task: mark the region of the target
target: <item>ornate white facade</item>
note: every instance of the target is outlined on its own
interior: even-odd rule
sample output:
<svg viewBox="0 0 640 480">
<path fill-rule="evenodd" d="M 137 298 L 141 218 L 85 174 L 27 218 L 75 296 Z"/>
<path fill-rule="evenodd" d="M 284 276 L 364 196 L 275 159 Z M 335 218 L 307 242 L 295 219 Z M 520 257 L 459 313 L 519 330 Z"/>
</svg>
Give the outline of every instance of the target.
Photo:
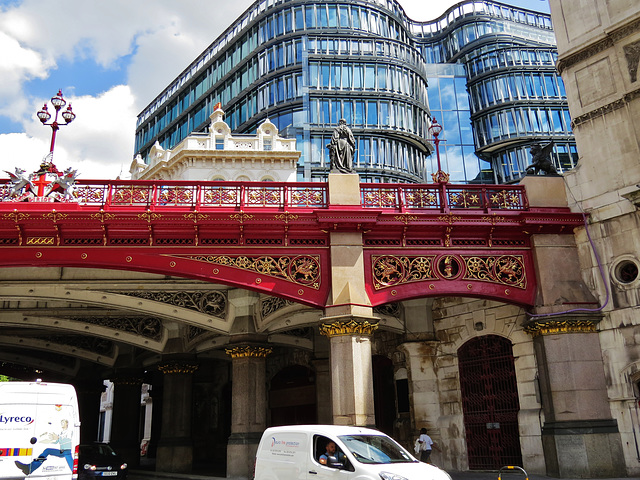
<svg viewBox="0 0 640 480">
<path fill-rule="evenodd" d="M 211 122 L 208 134 L 191 134 L 173 149 L 163 149 L 157 142 L 151 149 L 148 166 L 138 155 L 132 163 L 130 170 L 132 180 L 196 180 L 296 182 L 296 165 L 301 153 L 296 150 L 296 140 L 281 137 L 275 125 L 268 118 L 260 124 L 255 135 L 233 135 L 229 126 L 223 119 L 224 111 L 218 107 L 210 116 Z"/>
</svg>

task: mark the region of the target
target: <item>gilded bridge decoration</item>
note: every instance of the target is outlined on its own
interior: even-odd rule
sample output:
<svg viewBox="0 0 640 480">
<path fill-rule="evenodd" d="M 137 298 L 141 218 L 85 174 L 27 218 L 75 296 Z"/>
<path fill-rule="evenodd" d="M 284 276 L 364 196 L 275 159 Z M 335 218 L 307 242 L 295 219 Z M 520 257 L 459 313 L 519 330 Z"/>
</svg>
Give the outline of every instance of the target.
<svg viewBox="0 0 640 480">
<path fill-rule="evenodd" d="M 268 347 L 253 346 L 247 345 L 235 346 L 237 347 L 226 348 L 225 352 L 233 358 L 231 359 L 240 358 L 265 358 L 272 353 L 272 348 Z"/>
<path fill-rule="evenodd" d="M 491 255 L 452 255 L 400 256 L 384 255 L 386 256 L 372 256 L 372 268 L 374 288 L 378 290 L 389 287 L 427 280 L 459 280 L 487 282 L 526 290 L 527 284 L 526 272 L 523 255 L 503 255 L 499 256 Z"/>
<path fill-rule="evenodd" d="M 436 255 L 411 257 L 403 256 L 376 256 L 372 257 L 373 276 L 376 289 L 413 282 L 419 281 L 436 279 L 432 267 Z"/>
<path fill-rule="evenodd" d="M 182 362 L 166 362 L 168 363 L 158 365 L 158 370 L 165 374 L 193 374 L 198 368 L 198 364 L 193 364 Z"/>
<path fill-rule="evenodd" d="M 534 338 L 541 335 L 547 335 L 567 333 L 589 333 L 596 332 L 597 320 L 571 319 L 566 320 L 535 321 L 523 327 L 523 330 Z"/>
<path fill-rule="evenodd" d="M 324 323 L 320 325 L 319 330 L 320 334 L 329 337 L 353 335 L 372 335 L 379 325 L 378 323 L 369 323 L 368 321 L 358 322 L 352 319 L 349 322 L 343 322 L 337 321 L 330 324 L 326 324 Z"/>
<path fill-rule="evenodd" d="M 110 293 L 120 294 L 168 304 L 188 309 L 215 316 L 222 316 L 226 313 L 227 301 L 226 297 L 223 292 L 215 291 L 197 291 L 193 292 L 185 291 L 172 292 L 162 291 L 110 291 Z"/>
<path fill-rule="evenodd" d="M 284 280 L 318 290 L 320 286 L 321 270 L 319 256 L 312 255 L 282 256 L 278 257 L 272 256 L 248 256 L 242 255 L 238 256 L 226 255 L 170 255 L 174 257 L 183 258 L 196 261 L 209 263 L 250 271 Z"/>
</svg>

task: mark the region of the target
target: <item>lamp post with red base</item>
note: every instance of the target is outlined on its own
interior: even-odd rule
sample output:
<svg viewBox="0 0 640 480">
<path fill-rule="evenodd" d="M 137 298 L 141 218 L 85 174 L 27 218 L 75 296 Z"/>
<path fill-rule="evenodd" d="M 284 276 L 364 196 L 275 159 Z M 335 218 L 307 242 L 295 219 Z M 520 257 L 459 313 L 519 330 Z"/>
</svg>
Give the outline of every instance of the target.
<svg viewBox="0 0 640 480">
<path fill-rule="evenodd" d="M 37 195 L 40 197 L 44 194 L 44 188 L 49 182 L 46 181 L 46 173 L 52 171 L 58 172 L 52 162 L 57 132 L 61 126 L 68 125 L 74 120 L 76 116 L 73 112 L 70 103 L 67 107 L 61 114 L 62 119 L 65 123 L 58 123 L 58 118 L 60 111 L 67 103 L 64 99 L 60 89 L 57 94 L 51 98 L 51 103 L 55 110 L 55 115 L 52 123 L 46 123 L 51 119 L 51 115 L 48 111 L 46 102 L 42 109 L 36 113 L 42 125 L 51 126 L 52 130 L 52 134 L 49 153 L 43 162 L 40 167 L 39 175 L 39 179 L 33 183 L 37 185 L 38 189 Z"/>
<path fill-rule="evenodd" d="M 436 172 L 432 174 L 433 182 L 439 185 L 440 201 L 440 207 L 443 211 L 447 211 L 447 196 L 446 185 L 449 181 L 449 175 L 442 170 L 439 152 L 439 145 L 440 141 L 439 135 L 441 134 L 443 127 L 437 122 L 436 118 L 432 118 L 432 123 L 428 130 L 431 134 L 433 138 L 433 142 L 435 146 L 437 163 L 438 168 Z"/>
</svg>

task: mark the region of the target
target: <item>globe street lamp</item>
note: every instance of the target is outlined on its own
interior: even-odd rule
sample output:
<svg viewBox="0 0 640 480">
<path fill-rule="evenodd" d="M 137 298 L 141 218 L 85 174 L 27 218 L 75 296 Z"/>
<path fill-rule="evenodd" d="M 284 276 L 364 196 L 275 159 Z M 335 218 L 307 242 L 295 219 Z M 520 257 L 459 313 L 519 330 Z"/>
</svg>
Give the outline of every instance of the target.
<svg viewBox="0 0 640 480">
<path fill-rule="evenodd" d="M 43 125 L 51 126 L 52 130 L 52 135 L 49 154 L 50 158 L 50 162 L 52 162 L 53 153 L 55 144 L 56 134 L 60 126 L 67 125 L 73 121 L 76 116 L 72 111 L 71 104 L 68 105 L 66 110 L 63 111 L 61 115 L 65 123 L 58 123 L 58 117 L 60 110 L 67 104 L 63 97 L 61 90 L 59 90 L 56 96 L 52 97 L 51 102 L 55 110 L 55 116 L 53 122 L 49 123 L 46 122 L 52 117 L 48 110 L 47 104 L 45 103 L 42 110 L 38 111 L 37 115 Z"/>
<path fill-rule="evenodd" d="M 433 137 L 433 141 L 435 146 L 438 169 L 437 172 L 432 174 L 433 181 L 436 183 L 448 183 L 449 179 L 449 174 L 445 173 L 441 168 L 441 164 L 439 152 L 439 145 L 440 141 L 439 136 L 441 133 L 443 128 L 437 121 L 435 117 L 432 119 L 432 123 L 428 130 Z"/>
<path fill-rule="evenodd" d="M 55 173 L 59 173 L 52 162 L 55 144 L 56 134 L 60 126 L 67 125 L 73 121 L 76 116 L 73 112 L 70 103 L 67 107 L 61 114 L 64 123 L 58 123 L 58 116 L 61 110 L 67 103 L 64 99 L 60 89 L 57 94 L 51 98 L 51 102 L 55 110 L 55 116 L 53 122 L 47 123 L 51 118 L 51 115 L 45 102 L 43 109 L 37 112 L 37 116 L 43 125 L 51 126 L 52 130 L 52 135 L 49 154 L 45 158 L 40 166 L 39 170 L 36 174 L 38 179 L 32 182 L 37 186 L 37 196 L 40 197 L 44 196 L 45 189 L 51 182 L 47 180 L 47 172 Z M 50 159 L 47 164 L 47 157 Z"/>
</svg>

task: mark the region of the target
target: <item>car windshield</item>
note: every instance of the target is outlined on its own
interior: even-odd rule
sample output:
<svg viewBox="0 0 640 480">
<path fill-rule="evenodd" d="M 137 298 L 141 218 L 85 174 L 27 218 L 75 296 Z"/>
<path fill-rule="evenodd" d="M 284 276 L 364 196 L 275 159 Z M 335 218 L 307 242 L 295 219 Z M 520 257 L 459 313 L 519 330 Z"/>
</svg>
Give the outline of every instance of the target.
<svg viewBox="0 0 640 480">
<path fill-rule="evenodd" d="M 110 446 L 105 444 L 98 444 L 94 445 L 81 445 L 80 450 L 83 455 L 90 455 L 111 456 L 115 456 L 116 454 Z"/>
<path fill-rule="evenodd" d="M 417 462 L 407 452 L 389 437 L 378 435 L 345 435 L 339 437 L 347 448 L 360 463 L 373 464 L 403 463 L 412 462 Z"/>
</svg>

